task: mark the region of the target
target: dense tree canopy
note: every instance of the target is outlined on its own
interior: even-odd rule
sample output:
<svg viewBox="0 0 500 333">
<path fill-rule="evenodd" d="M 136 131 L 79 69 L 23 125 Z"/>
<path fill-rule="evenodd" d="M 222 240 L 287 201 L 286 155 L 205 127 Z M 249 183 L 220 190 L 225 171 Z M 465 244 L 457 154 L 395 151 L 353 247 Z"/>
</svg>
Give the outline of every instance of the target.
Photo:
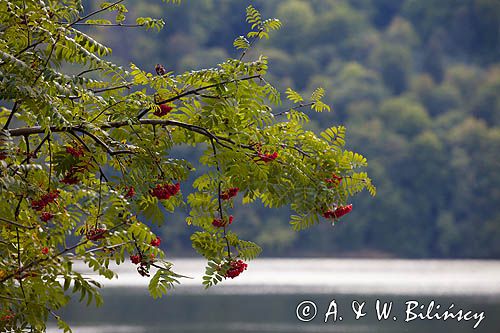
<svg viewBox="0 0 500 333">
<path fill-rule="evenodd" d="M 0 159 L 0 296 L 2 329 L 43 331 L 48 315 L 54 316 L 62 328 L 69 329 L 55 311 L 67 303 L 71 292 L 80 294 L 82 301 L 101 303 L 97 283 L 73 269 L 74 260 L 81 260 L 100 275 L 109 278 L 116 276 L 109 264 L 129 261 L 137 266 L 138 275 L 151 276 L 149 290 L 153 297 L 160 297 L 180 279 L 160 246 L 163 240 L 152 231 L 152 224 L 186 224 L 169 214 L 180 209 L 188 212 L 186 223 L 195 227 L 190 237 L 193 248 L 208 261 L 204 283 L 207 287 L 241 274 L 261 250 L 257 243 L 241 239 L 232 227 L 246 221 L 233 211 L 234 202 L 250 203 L 258 200 L 268 207 L 289 206 L 293 212 L 290 223 L 295 231 L 326 221 L 334 222 L 351 211 L 350 197 L 366 188 L 372 195 L 376 192 L 363 168 L 368 164 L 364 157 L 345 148 L 345 127 L 333 124 L 318 134 L 304 127 L 311 112 L 331 111 L 323 101 L 324 90 L 318 87 L 306 98 L 292 89 L 285 90 L 290 106 L 280 106 L 280 93 L 266 80 L 267 58 L 261 55 L 247 61 L 250 47 L 282 26 L 278 19 L 264 19 L 252 5 L 245 9 L 250 32 L 233 40 L 239 55 L 222 62 L 215 67 L 176 74 L 165 62 L 149 63 L 146 71 L 133 63 L 128 70 L 106 59 L 112 50 L 80 28 L 140 27 L 159 31 L 165 22 L 148 17 L 137 17 L 133 23 L 126 19 L 127 9 L 122 0 L 102 4 L 93 11 L 86 10 L 80 1 L 0 1 L 0 91 L 2 128 Z M 200 152 L 198 160 L 180 158 L 176 153 L 179 146 Z M 186 180 L 198 168 L 203 168 L 188 190 Z M 129 49 L 141 49 L 140 40 Z M 114 15 L 113 21 L 106 18 L 108 11 Z"/>
</svg>

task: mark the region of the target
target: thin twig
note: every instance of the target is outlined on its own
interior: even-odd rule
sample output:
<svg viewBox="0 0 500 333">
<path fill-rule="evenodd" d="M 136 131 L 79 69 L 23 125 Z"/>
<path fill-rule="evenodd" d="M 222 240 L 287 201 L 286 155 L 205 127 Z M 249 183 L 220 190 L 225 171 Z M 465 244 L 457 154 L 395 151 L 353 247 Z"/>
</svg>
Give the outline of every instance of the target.
<svg viewBox="0 0 500 333">
<path fill-rule="evenodd" d="M 222 182 L 223 181 L 219 180 L 218 185 L 218 209 L 219 211 L 220 219 L 224 221 L 224 217 L 222 208 L 221 191 L 221 186 Z M 213 139 L 210 139 L 214 155 L 214 158 L 216 163 L 216 167 L 219 177 L 221 176 L 221 172 L 219 164 L 217 157 L 217 155 L 215 143 Z M 228 254 L 228 258 L 231 259 L 231 253 L 229 240 L 228 240 L 226 228 L 227 226 L 228 225 L 224 224 L 223 229 L 223 236 L 225 239 L 227 247 Z"/>
<path fill-rule="evenodd" d="M 47 67 L 53 54 L 53 52 L 57 43 L 59 42 L 60 36 L 57 36 L 56 40 L 55 41 L 51 46 L 50 52 L 42 68 L 32 84 L 33 87 L 42 75 L 44 71 Z"/>
<path fill-rule="evenodd" d="M 310 106 L 315 104 L 315 102 L 311 102 L 309 103 L 303 104 L 301 103 L 298 105 L 294 107 L 292 107 L 286 110 L 273 114 L 274 117 L 286 114 L 292 110 L 293 109 L 297 109 Z"/>
<path fill-rule="evenodd" d="M 81 241 L 73 245 L 74 246 L 67 247 L 55 254 L 49 257 L 42 258 L 35 260 L 19 269 L 5 276 L 0 279 L 0 283 L 2 283 L 35 266 L 47 261 L 50 261 L 80 246 L 85 244 L 91 240 L 85 239 Z M 115 230 L 122 226 L 127 224 L 127 221 L 119 224 L 108 230 L 108 232 Z"/>
<path fill-rule="evenodd" d="M 108 24 L 90 23 L 76 23 L 73 25 L 82 26 L 88 26 L 107 27 L 142 27 L 146 25 L 144 24 L 124 24 L 120 23 L 114 24 Z"/>
<path fill-rule="evenodd" d="M 258 32 L 258 35 L 255 36 L 249 44 L 248 48 L 244 49 L 244 50 L 241 55 L 239 59 L 239 61 L 243 61 L 242 60 L 247 53 L 247 52 L 253 45 L 257 39 L 257 38 L 263 30 L 263 28 L 260 28 Z"/>
<path fill-rule="evenodd" d="M 100 172 L 102 176 L 108 184 L 109 183 L 110 183 L 109 179 L 106 177 L 100 165 L 97 161 L 92 152 L 86 143 L 77 135 L 73 131 L 69 131 L 68 133 L 78 140 L 84 147 L 86 150 L 92 154 L 91 157 L 94 162 L 97 165 Z"/>
<path fill-rule="evenodd" d="M 104 174 L 100 173 L 99 182 L 99 190 L 98 203 L 98 207 L 96 217 L 95 228 L 97 229 L 100 216 L 101 207 L 102 193 L 102 183 L 103 175 Z"/>
<path fill-rule="evenodd" d="M 108 106 L 102 110 L 91 120 L 90 119 L 90 123 L 94 123 L 94 121 L 98 119 L 102 114 L 111 108 L 114 107 L 119 104 L 124 102 L 124 100 L 121 100 Z"/>
<path fill-rule="evenodd" d="M 236 82 L 250 80 L 255 78 L 259 78 L 262 76 L 259 74 L 255 75 L 254 75 L 237 79 L 229 80 L 209 85 L 190 90 L 167 99 L 156 103 L 158 105 L 171 102 L 187 96 L 199 93 L 201 91 L 223 85 Z M 151 107 L 140 112 L 137 118 L 140 119 L 146 115 L 151 109 Z"/>
<path fill-rule="evenodd" d="M 103 68 L 102 67 L 98 67 L 96 68 L 88 69 L 83 71 L 78 74 L 77 75 L 77 76 L 81 76 L 87 73 L 99 70 L 103 70 Z"/>
<path fill-rule="evenodd" d="M 106 6 L 100 9 L 90 13 L 87 15 L 83 17 L 79 18 L 73 22 L 67 25 L 69 26 L 66 27 L 70 27 L 88 18 L 106 10 L 124 1 L 125 0 L 119 0 Z"/>
<path fill-rule="evenodd" d="M 12 221 L 3 217 L 0 217 L 0 221 L 14 226 L 17 227 L 29 230 L 32 229 L 34 229 L 35 228 L 31 226 L 27 226 L 14 221 Z"/>
<path fill-rule="evenodd" d="M 48 192 L 50 193 L 51 186 L 52 170 L 52 157 L 51 140 L 49 136 L 48 141 L 49 159 L 49 167 L 48 184 Z"/>
<path fill-rule="evenodd" d="M 19 105 L 17 101 L 15 101 L 10 114 L 3 128 L 4 130 L 8 129 L 10 123 L 13 117 L 15 112 L 16 112 Z"/>
<path fill-rule="evenodd" d="M 99 89 L 94 90 L 90 89 L 91 92 L 95 93 L 95 94 L 104 92 L 109 91 L 121 89 L 125 88 L 130 89 L 130 86 L 133 84 L 127 83 L 129 84 L 124 84 L 117 86 L 105 88 Z"/>
</svg>

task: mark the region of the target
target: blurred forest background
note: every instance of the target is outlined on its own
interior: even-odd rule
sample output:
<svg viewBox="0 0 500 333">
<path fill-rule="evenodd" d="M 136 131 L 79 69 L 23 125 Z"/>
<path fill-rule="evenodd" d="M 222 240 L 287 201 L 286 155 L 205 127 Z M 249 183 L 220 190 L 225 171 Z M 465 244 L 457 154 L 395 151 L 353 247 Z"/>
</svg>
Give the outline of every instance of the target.
<svg viewBox="0 0 500 333">
<path fill-rule="evenodd" d="M 234 227 L 246 238 L 258 242 L 264 249 L 263 256 L 392 257 L 419 258 L 500 258 L 500 1 L 496 0 L 254 0 L 187 0 L 179 6 L 166 5 L 157 0 L 128 1 L 131 22 L 138 16 L 164 17 L 167 26 L 159 33 L 147 33 L 140 29 L 92 28 L 92 34 L 112 47 L 114 60 L 125 66 L 132 62 L 153 73 L 156 62 L 175 72 L 212 67 L 228 58 L 240 55 L 232 46 L 233 39 L 248 32 L 244 10 L 249 3 L 261 11 L 264 18 L 277 17 L 285 24 L 281 30 L 272 34 L 269 41 L 259 42 L 246 59 L 251 60 L 262 54 L 269 56 L 270 68 L 268 80 L 283 91 L 288 86 L 307 94 L 320 85 L 326 89 L 333 113 L 311 114 L 310 128 L 318 130 L 337 124 L 347 125 L 348 147 L 368 157 L 370 174 L 378 188 L 378 195 L 373 200 L 366 192 L 353 201 L 354 210 L 333 227 L 327 222 L 297 234 L 289 226 L 288 209 L 270 211 L 259 205 L 236 206 Z M 181 256 L 195 255 L 188 238 L 194 227 L 188 227 L 181 213 L 168 216 L 160 230 L 167 254 Z M 191 148 L 179 148 L 176 153 L 189 159 L 196 156 Z M 98 8 L 99 0 L 86 0 L 90 9 Z M 190 186 L 184 186 L 185 196 Z"/>
</svg>

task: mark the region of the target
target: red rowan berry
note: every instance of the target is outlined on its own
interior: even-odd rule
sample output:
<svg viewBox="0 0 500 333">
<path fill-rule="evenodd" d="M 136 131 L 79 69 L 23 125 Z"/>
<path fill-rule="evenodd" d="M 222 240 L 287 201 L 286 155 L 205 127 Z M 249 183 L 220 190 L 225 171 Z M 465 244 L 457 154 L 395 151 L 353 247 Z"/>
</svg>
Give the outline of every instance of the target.
<svg viewBox="0 0 500 333">
<path fill-rule="evenodd" d="M 161 185 L 159 184 L 154 188 L 150 191 L 151 195 L 158 198 L 158 199 L 163 200 L 169 199 L 171 196 L 175 196 L 180 190 L 180 185 L 181 184 L 178 183 L 174 184 L 165 184 Z"/>
<path fill-rule="evenodd" d="M 278 157 L 278 153 L 277 152 L 269 153 L 263 153 L 259 152 L 258 155 L 259 161 L 262 161 L 266 163 L 271 162 L 277 158 Z"/>
<path fill-rule="evenodd" d="M 159 247 L 161 243 L 161 241 L 160 237 L 157 236 L 157 237 L 150 242 L 150 245 L 155 247 Z"/>
<path fill-rule="evenodd" d="M 70 145 L 66 146 L 66 152 L 70 154 L 74 157 L 76 158 L 80 157 L 84 155 L 84 150 L 82 146 L 77 146 L 77 148 L 75 148 Z"/>
<path fill-rule="evenodd" d="M 338 207 L 334 210 L 328 210 L 323 213 L 323 217 L 328 218 L 339 218 L 351 212 L 352 210 L 352 204 L 350 204 L 346 206 L 340 206 Z"/>
<path fill-rule="evenodd" d="M 134 187 L 130 186 L 127 191 L 125 195 L 125 198 L 131 198 L 135 195 L 135 191 Z"/>
<path fill-rule="evenodd" d="M 87 239 L 94 241 L 97 240 L 102 239 L 106 237 L 107 230 L 103 228 L 94 228 L 96 229 L 91 229 L 87 231 L 86 235 Z"/>
<path fill-rule="evenodd" d="M 325 180 L 329 185 L 333 186 L 337 186 L 341 184 L 342 178 L 343 177 L 337 176 L 335 173 L 334 175 L 333 173 L 332 178 L 328 178 Z"/>
<path fill-rule="evenodd" d="M 214 218 L 212 222 L 212 225 L 215 227 L 220 228 L 218 227 L 223 227 L 227 226 L 227 225 L 232 223 L 234 218 L 232 217 L 234 216 L 230 215 L 227 221 L 225 219 L 221 218 Z"/>
<path fill-rule="evenodd" d="M 230 267 L 226 273 L 224 278 L 232 278 L 232 279 L 238 276 L 245 270 L 246 270 L 248 265 L 245 263 L 240 259 L 241 260 L 234 260 L 230 262 Z"/>
<path fill-rule="evenodd" d="M 42 212 L 41 216 L 40 217 L 43 222 L 47 222 L 53 218 L 54 216 L 55 215 L 49 212 Z"/>
<path fill-rule="evenodd" d="M 42 196 L 39 200 L 33 200 L 31 203 L 32 208 L 36 210 L 36 211 L 40 211 L 44 209 L 48 204 L 53 202 L 57 199 L 59 195 L 59 191 L 55 190 L 43 195 Z"/>
<path fill-rule="evenodd" d="M 160 117 L 165 115 L 169 113 L 173 108 L 174 107 L 167 105 L 169 104 L 164 103 L 159 105 L 159 109 L 160 110 L 156 109 L 153 114 Z"/>
<path fill-rule="evenodd" d="M 227 200 L 231 199 L 231 198 L 236 196 L 239 190 L 239 188 L 237 187 L 232 187 L 234 188 L 230 188 L 225 191 L 224 190 L 221 194 L 221 199 L 223 200 Z"/>
<path fill-rule="evenodd" d="M 141 263 L 142 259 L 142 256 L 139 254 L 134 254 L 136 255 L 132 255 L 131 254 L 130 259 L 133 264 L 137 264 Z"/>
</svg>

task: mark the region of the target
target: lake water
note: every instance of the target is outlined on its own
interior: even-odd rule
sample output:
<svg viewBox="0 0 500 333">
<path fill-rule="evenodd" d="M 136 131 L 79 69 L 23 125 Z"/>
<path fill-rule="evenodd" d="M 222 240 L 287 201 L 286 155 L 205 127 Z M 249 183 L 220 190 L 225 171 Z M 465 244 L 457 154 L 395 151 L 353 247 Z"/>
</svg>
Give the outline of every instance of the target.
<svg viewBox="0 0 500 333">
<path fill-rule="evenodd" d="M 463 261 L 324 259 L 261 259 L 250 262 L 248 270 L 234 280 L 229 279 L 207 291 L 200 285 L 206 262 L 196 259 L 173 259 L 175 271 L 194 278 L 182 280 L 183 284 L 170 294 L 154 301 L 147 293 L 148 279 L 137 274 L 134 266 L 126 264 L 117 268 L 119 278 L 114 280 L 98 280 L 104 283 L 103 295 L 105 304 L 101 308 L 89 307 L 74 303 L 61 313 L 77 333 L 148 332 L 222 332 L 420 332 L 485 332 L 500 333 L 500 261 Z M 392 308 L 386 319 L 377 317 L 377 302 L 380 316 L 385 303 L 387 311 L 392 301 Z M 444 321 L 445 311 L 449 317 Z M 49 332 L 58 331 L 52 327 Z"/>
</svg>

